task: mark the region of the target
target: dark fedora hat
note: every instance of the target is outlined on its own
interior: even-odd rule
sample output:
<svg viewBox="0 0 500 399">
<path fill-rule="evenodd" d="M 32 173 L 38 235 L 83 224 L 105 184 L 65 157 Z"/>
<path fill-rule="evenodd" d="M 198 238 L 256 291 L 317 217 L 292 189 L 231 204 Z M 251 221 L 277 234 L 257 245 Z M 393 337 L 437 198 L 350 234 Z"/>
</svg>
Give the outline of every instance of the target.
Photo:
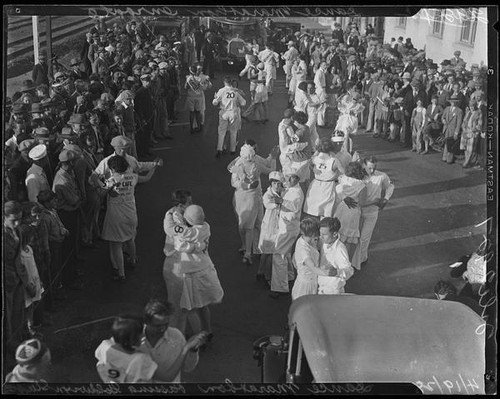
<svg viewBox="0 0 500 399">
<path fill-rule="evenodd" d="M 33 82 L 32 80 L 25 80 L 22 84 L 20 91 L 22 92 L 26 92 L 31 91 L 36 89 L 36 87 Z"/>
</svg>

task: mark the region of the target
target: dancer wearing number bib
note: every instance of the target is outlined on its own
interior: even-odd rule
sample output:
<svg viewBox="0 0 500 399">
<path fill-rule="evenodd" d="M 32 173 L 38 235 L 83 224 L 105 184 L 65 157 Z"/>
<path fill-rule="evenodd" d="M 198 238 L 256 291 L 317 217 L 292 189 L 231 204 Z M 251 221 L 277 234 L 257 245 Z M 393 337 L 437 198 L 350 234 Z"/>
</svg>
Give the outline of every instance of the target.
<svg viewBox="0 0 500 399">
<path fill-rule="evenodd" d="M 231 79 L 228 77 L 224 77 L 224 87 L 217 91 L 217 92 L 212 103 L 215 107 L 220 105 L 217 150 L 216 157 L 221 158 L 224 140 L 227 130 L 230 132 L 230 151 L 234 154 L 236 150 L 236 141 L 238 128 L 240 124 L 241 113 L 240 108 L 246 105 L 246 101 L 231 84 Z"/>
<path fill-rule="evenodd" d="M 193 311 L 197 313 L 199 319 L 193 318 L 192 328 L 194 334 L 204 331 L 211 333 L 211 321 L 209 305 L 220 303 L 224 295 L 215 267 L 208 253 L 210 234 L 210 226 L 205 221 L 205 216 L 202 208 L 197 205 L 189 205 L 184 212 L 184 223 L 174 226 L 174 249 L 180 253 L 179 263 L 180 267 L 179 271 L 183 276 L 183 289 L 180 300 L 180 308 L 188 312 Z"/>
<path fill-rule="evenodd" d="M 98 361 L 96 367 L 101 379 L 105 383 L 146 383 L 151 382 L 154 376 L 160 377 L 160 371 L 157 364 L 152 359 L 150 355 L 136 351 L 139 346 L 143 328 L 142 320 L 138 317 L 129 315 L 125 315 L 115 318 L 112 328 L 112 338 L 102 341 L 94 353 Z"/>
<path fill-rule="evenodd" d="M 325 138 L 320 141 L 317 151 L 311 159 L 314 177 L 309 186 L 306 196 L 303 210 L 306 214 L 322 218 L 332 216 L 335 199 L 335 181 L 339 175 L 344 173 L 344 170 L 338 159 L 331 154 L 332 148 L 331 140 Z"/>
</svg>

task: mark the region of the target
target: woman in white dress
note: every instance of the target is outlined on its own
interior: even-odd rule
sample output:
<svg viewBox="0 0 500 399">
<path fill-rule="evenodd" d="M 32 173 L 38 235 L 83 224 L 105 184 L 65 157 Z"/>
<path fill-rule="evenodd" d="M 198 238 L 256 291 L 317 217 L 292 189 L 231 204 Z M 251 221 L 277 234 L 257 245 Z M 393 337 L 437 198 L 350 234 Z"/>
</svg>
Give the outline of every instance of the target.
<svg viewBox="0 0 500 399">
<path fill-rule="evenodd" d="M 260 175 L 264 173 L 268 174 L 276 168 L 276 154 L 274 150 L 266 160 L 257 155 L 253 146 L 247 140 L 240 150 L 240 156 L 227 167 L 231 174 L 231 183 L 235 190 L 233 201 L 233 206 L 238 220 L 238 224 L 242 245 L 240 250 L 243 254 L 243 262 L 247 264 L 252 264 L 252 246 L 257 247 L 263 215 L 263 205 L 262 192 L 260 180 Z"/>
<path fill-rule="evenodd" d="M 310 130 L 312 146 L 314 151 L 319 140 L 319 135 L 317 130 L 318 118 L 319 113 L 324 111 L 326 101 L 326 97 L 322 98 L 316 93 L 315 88 L 315 84 L 311 82 L 308 82 L 307 87 L 307 93 L 306 97 L 308 101 L 307 104 L 307 125 Z"/>
<path fill-rule="evenodd" d="M 210 225 L 205 222 L 204 210 L 199 205 L 190 205 L 184 210 L 183 221 L 174 228 L 174 247 L 180 254 L 180 272 L 183 276 L 183 288 L 180 300 L 180 306 L 184 313 L 190 312 L 194 317 L 190 319 L 193 331 L 196 334 L 205 330 L 211 338 L 212 334 L 211 318 L 209 305 L 221 303 L 224 294 L 215 267 L 208 253 L 210 235 Z"/>
<path fill-rule="evenodd" d="M 180 252 L 176 250 L 174 245 L 175 227 L 178 224 L 182 224 L 184 220 L 183 217 L 184 211 L 192 202 L 191 192 L 183 189 L 173 191 L 172 200 L 173 207 L 167 211 L 164 220 L 164 229 L 166 236 L 164 249 L 165 259 L 163 267 L 163 275 L 167 289 L 168 299 L 173 305 L 175 309 L 170 321 L 170 325 L 184 333 L 186 327 L 187 315 L 181 311 L 180 304 L 183 288 L 183 274 L 180 269 Z"/>
<path fill-rule="evenodd" d="M 333 212 L 333 208 L 335 201 L 335 182 L 339 175 L 344 173 L 344 170 L 338 159 L 332 155 L 332 144 L 330 139 L 324 138 L 319 142 L 316 153 L 312 157 L 311 161 L 314 175 L 314 179 L 310 183 L 306 196 L 303 210 L 306 214 L 318 217 L 331 217 Z"/>
<path fill-rule="evenodd" d="M 270 268 L 271 264 L 272 256 L 276 251 L 276 239 L 279 229 L 279 218 L 280 206 L 273 200 L 277 197 L 281 198 L 284 189 L 283 186 L 284 178 L 281 172 L 274 171 L 269 173 L 269 181 L 270 185 L 263 196 L 263 203 L 265 211 L 261 226 L 258 248 L 261 253 L 257 275 L 265 277 L 269 282 L 271 278 L 271 272 Z"/>
<path fill-rule="evenodd" d="M 291 77 L 289 84 L 289 88 L 288 92 L 289 96 L 289 107 L 293 102 L 295 95 L 296 91 L 298 82 L 297 81 L 298 76 L 301 72 L 299 68 L 299 65 L 300 61 L 298 58 L 292 63 L 290 71 Z"/>
<path fill-rule="evenodd" d="M 306 81 L 307 77 L 307 72 L 308 68 L 306 62 L 305 56 L 301 54 L 299 54 L 299 62 L 298 67 L 296 71 L 296 84 L 298 87 L 298 84 L 304 81 Z"/>
<path fill-rule="evenodd" d="M 304 191 L 307 189 L 309 182 L 311 178 L 310 161 L 313 151 L 313 145 L 310 130 L 307 124 L 307 115 L 302 112 L 296 112 L 292 117 L 294 122 L 292 126 L 293 134 L 290 138 L 292 143 L 297 143 L 300 147 L 295 148 L 295 150 L 286 154 L 288 161 L 284 167 L 283 165 L 283 174 L 294 173 L 299 177 L 300 184 Z"/>
<path fill-rule="evenodd" d="M 361 204 L 365 203 L 366 193 L 366 183 L 364 180 L 367 174 L 361 163 L 357 162 L 351 162 L 346 169 L 345 174 L 339 177 L 339 183 L 336 188 L 337 195 L 339 196 L 339 203 L 333 216 L 339 219 L 341 226 L 339 233 L 340 240 L 346 245 L 349 256 L 349 260 L 352 260 L 353 255 L 357 245 L 359 244 L 360 228 Z M 358 206 L 351 208 L 343 201 L 348 196 L 358 203 Z"/>
<path fill-rule="evenodd" d="M 345 135 L 345 139 L 344 143 L 348 152 L 352 154 L 353 148 L 347 147 L 351 143 L 350 136 L 356 134 L 358 129 L 358 114 L 364 110 L 364 106 L 358 101 L 361 97 L 359 93 L 355 92 L 354 86 L 351 86 L 350 81 L 345 86 L 349 88 L 347 93 L 341 97 L 338 103 L 338 109 L 340 113 L 335 129 L 343 131 Z"/>
<path fill-rule="evenodd" d="M 257 72 L 257 81 L 253 80 L 256 84 L 255 89 L 253 100 L 251 105 L 243 112 L 242 117 L 248 120 L 264 123 L 268 120 L 268 90 L 265 84 L 266 80 L 267 73 L 262 62 L 257 65 L 258 74 Z"/>
<path fill-rule="evenodd" d="M 319 223 L 316 219 L 310 218 L 306 218 L 300 222 L 300 229 L 301 235 L 297 241 L 295 246 L 295 250 L 293 260 L 293 264 L 297 271 L 297 277 L 294 283 L 291 294 L 293 300 L 305 295 L 313 295 L 318 294 L 318 275 L 327 275 L 329 274 L 319 267 L 320 261 L 319 243 L 320 229 Z"/>
<path fill-rule="evenodd" d="M 136 260 L 135 238 L 138 223 L 135 199 L 135 187 L 138 182 L 144 182 L 150 180 L 155 169 L 151 169 L 146 176 L 139 176 L 133 172 L 125 157 L 116 155 L 108 159 L 108 166 L 112 173 L 110 177 L 106 182 L 106 188 L 108 191 L 107 208 L 101 236 L 103 240 L 109 241 L 109 252 L 115 280 L 123 282 L 125 278 L 123 252 L 123 244 L 128 248 L 128 252 L 134 264 Z"/>
</svg>

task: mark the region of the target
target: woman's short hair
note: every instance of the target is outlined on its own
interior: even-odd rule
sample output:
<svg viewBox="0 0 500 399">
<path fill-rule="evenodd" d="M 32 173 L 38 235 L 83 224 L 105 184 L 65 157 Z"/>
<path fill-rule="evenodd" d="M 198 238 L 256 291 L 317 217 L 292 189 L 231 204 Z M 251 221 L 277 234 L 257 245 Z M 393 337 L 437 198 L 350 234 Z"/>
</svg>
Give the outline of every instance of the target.
<svg viewBox="0 0 500 399">
<path fill-rule="evenodd" d="M 341 227 L 341 223 L 339 219 L 335 217 L 326 217 L 321 220 L 319 224 L 320 228 L 327 227 L 330 232 L 331 233 L 335 233 L 339 231 Z"/>
<path fill-rule="evenodd" d="M 346 176 L 354 178 L 360 180 L 362 180 L 368 175 L 362 165 L 358 162 L 350 162 L 347 167 L 345 173 Z"/>
<path fill-rule="evenodd" d="M 298 84 L 297 88 L 305 92 L 307 91 L 307 84 L 309 84 L 305 81 L 303 81 Z"/>
<path fill-rule="evenodd" d="M 114 319 L 112 327 L 112 336 L 115 342 L 120 345 L 127 350 L 134 351 L 134 348 L 138 343 L 141 337 L 143 329 L 143 321 L 141 317 L 134 315 L 120 315 Z"/>
<path fill-rule="evenodd" d="M 327 138 L 322 138 L 318 144 L 317 147 L 317 151 L 320 153 L 328 153 L 333 151 L 333 146 L 331 140 Z"/>
<path fill-rule="evenodd" d="M 175 310 L 173 304 L 169 302 L 156 299 L 151 299 L 146 305 L 144 311 L 144 320 L 147 324 L 151 323 L 155 316 L 169 316 L 173 314 Z"/>
<path fill-rule="evenodd" d="M 123 173 L 128 169 L 129 165 L 126 159 L 123 157 L 119 155 L 115 155 L 110 158 L 109 158 L 107 163 L 109 168 L 114 170 L 115 172 L 119 173 Z"/>
<path fill-rule="evenodd" d="M 249 145 L 254 146 L 257 144 L 253 139 L 246 139 L 244 143 L 245 144 Z"/>
<path fill-rule="evenodd" d="M 372 155 L 372 156 L 365 157 L 363 160 L 363 162 L 365 165 L 369 162 L 375 164 L 377 163 L 377 159 L 376 157 Z"/>
<path fill-rule="evenodd" d="M 189 190 L 181 189 L 176 189 L 172 194 L 172 204 L 175 206 L 181 204 L 183 205 L 187 203 L 188 199 L 188 198 L 192 196 L 191 192 Z"/>
<path fill-rule="evenodd" d="M 316 219 L 312 218 L 304 218 L 300 223 L 300 231 L 303 236 L 310 237 L 319 236 L 319 223 Z"/>
<path fill-rule="evenodd" d="M 306 114 L 300 110 L 293 115 L 293 119 L 299 123 L 303 125 L 307 123 L 308 118 Z"/>
</svg>

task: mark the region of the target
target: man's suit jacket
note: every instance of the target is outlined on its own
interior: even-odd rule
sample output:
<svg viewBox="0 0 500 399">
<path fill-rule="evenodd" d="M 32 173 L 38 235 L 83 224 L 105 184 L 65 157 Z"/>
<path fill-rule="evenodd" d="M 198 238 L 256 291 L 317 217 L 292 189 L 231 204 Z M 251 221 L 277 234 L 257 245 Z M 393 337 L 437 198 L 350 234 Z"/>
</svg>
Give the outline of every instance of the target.
<svg viewBox="0 0 500 399">
<path fill-rule="evenodd" d="M 342 29 L 334 29 L 332 32 L 332 39 L 336 39 L 340 42 L 338 43 L 344 43 L 344 33 Z"/>
<path fill-rule="evenodd" d="M 428 126 L 433 129 L 439 129 L 442 125 L 441 116 L 442 118 L 443 109 L 438 103 L 435 107 L 433 112 L 432 109 L 432 104 L 429 104 L 426 110 L 426 115 L 425 126 Z"/>
<path fill-rule="evenodd" d="M 443 133 L 445 136 L 445 138 L 450 138 L 457 134 L 457 136 L 460 134 L 464 113 L 459 107 L 454 107 L 453 111 L 451 106 L 449 106 L 444 109 L 442 116 L 443 128 Z"/>
<path fill-rule="evenodd" d="M 41 84 L 44 84 L 49 85 L 48 72 L 48 66 L 45 62 L 45 64 L 36 64 L 33 69 L 32 74 L 32 79 L 35 85 L 37 86 Z"/>
</svg>

